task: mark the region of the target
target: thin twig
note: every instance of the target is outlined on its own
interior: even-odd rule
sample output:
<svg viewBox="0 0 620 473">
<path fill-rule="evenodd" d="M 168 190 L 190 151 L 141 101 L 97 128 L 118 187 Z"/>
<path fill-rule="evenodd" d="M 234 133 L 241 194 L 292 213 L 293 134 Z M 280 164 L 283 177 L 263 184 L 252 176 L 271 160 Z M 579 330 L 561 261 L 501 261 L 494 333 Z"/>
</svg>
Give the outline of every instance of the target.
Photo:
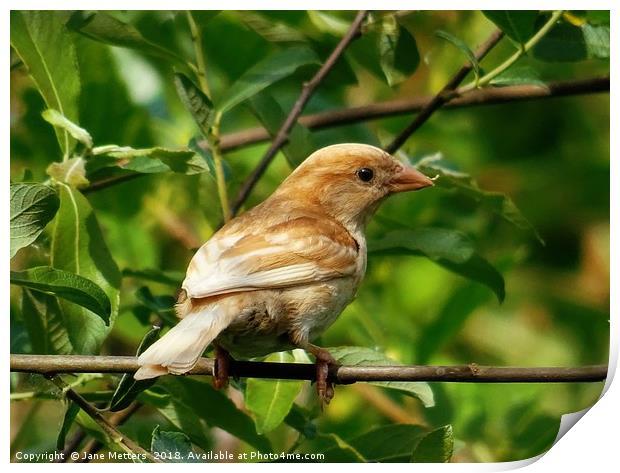
<svg viewBox="0 0 620 473">
<path fill-rule="evenodd" d="M 504 382 L 591 382 L 605 380 L 607 373 L 607 365 L 599 365 L 576 367 L 498 367 L 471 364 L 450 366 L 333 366 L 329 374 L 333 381 L 340 384 L 348 384 L 360 381 L 372 382 L 377 381 L 423 381 L 499 383 Z M 42 355 L 32 355 L 12 354 L 10 358 L 11 371 L 35 373 L 46 375 L 65 373 L 89 372 L 96 373 L 134 373 L 140 366 L 136 357 L 127 356 Z M 235 377 L 311 380 L 315 379 L 316 369 L 314 364 L 241 361 L 232 361 L 229 373 Z M 201 358 L 198 363 L 188 374 L 197 375 L 213 375 L 214 359 Z"/>
<path fill-rule="evenodd" d="M 131 455 L 135 455 L 137 459 L 146 460 L 152 462 L 160 463 L 161 461 L 157 459 L 149 452 L 144 449 L 132 440 L 124 435 L 103 416 L 99 410 L 88 402 L 78 393 L 67 385 L 58 376 L 54 376 L 50 379 L 65 393 L 66 397 L 76 403 L 103 431 L 112 441 L 116 443 L 124 450 Z"/>
<path fill-rule="evenodd" d="M 127 408 L 110 416 L 108 420 L 110 424 L 116 427 L 122 425 L 142 407 L 142 403 L 134 402 Z M 103 444 L 95 438 L 89 439 L 89 441 L 80 452 L 80 458 L 76 463 L 84 463 L 88 462 L 90 458 L 102 448 Z"/>
<path fill-rule="evenodd" d="M 474 65 L 468 61 L 462 66 L 452 78 L 420 111 L 413 121 L 388 145 L 384 149 L 389 153 L 393 153 L 400 148 L 415 131 L 430 118 L 433 113 L 453 97 L 456 89 L 472 69 Z M 499 29 L 494 31 L 486 41 L 476 50 L 475 55 L 477 61 L 482 60 L 503 37 L 503 32 Z"/>
<path fill-rule="evenodd" d="M 236 214 L 248 197 L 250 193 L 273 159 L 282 146 L 287 142 L 289 133 L 298 119 L 307 103 L 312 96 L 315 90 L 331 71 L 345 50 L 354 39 L 360 34 L 362 22 L 366 17 L 368 11 L 359 11 L 349 29 L 325 62 L 311 80 L 303 85 L 302 91 L 286 119 L 276 134 L 272 143 L 252 173 L 242 185 L 232 206 L 232 214 Z"/>
<path fill-rule="evenodd" d="M 463 93 L 459 88 L 451 99 L 443 105 L 442 110 L 448 110 L 476 106 L 492 105 L 578 95 L 610 92 L 610 80 L 609 76 L 591 78 L 550 82 L 543 85 L 520 85 L 500 87 L 487 87 Z M 323 112 L 301 116 L 298 122 L 312 130 L 319 130 L 389 117 L 419 112 L 433 98 L 428 96 L 409 99 L 393 100 L 355 107 L 334 109 Z M 270 136 L 267 130 L 261 126 L 221 135 L 221 150 L 227 152 L 270 140 Z M 149 174 L 134 173 L 103 179 L 92 183 L 81 192 L 85 193 L 93 192 Z"/>
</svg>

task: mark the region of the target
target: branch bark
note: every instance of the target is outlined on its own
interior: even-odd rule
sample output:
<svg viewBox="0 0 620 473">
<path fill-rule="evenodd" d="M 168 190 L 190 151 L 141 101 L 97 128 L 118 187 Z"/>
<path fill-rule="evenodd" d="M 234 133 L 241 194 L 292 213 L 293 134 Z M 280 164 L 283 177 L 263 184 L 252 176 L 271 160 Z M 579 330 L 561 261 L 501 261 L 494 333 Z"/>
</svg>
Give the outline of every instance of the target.
<svg viewBox="0 0 620 473">
<path fill-rule="evenodd" d="M 408 382 L 423 381 L 496 383 L 537 382 L 549 383 L 556 382 L 593 382 L 605 380 L 607 375 L 607 365 L 598 365 L 575 367 L 499 367 L 471 364 L 450 366 L 345 366 L 331 367 L 330 378 L 337 384 L 349 384 L 361 381 L 365 382 L 382 381 L 404 381 Z M 10 358 L 10 371 L 34 373 L 49 376 L 53 374 L 86 372 L 99 373 L 134 373 L 139 367 L 137 358 L 128 356 L 39 355 L 12 354 Z M 230 376 L 275 379 L 315 380 L 316 372 L 315 364 L 233 361 L 230 368 Z M 188 374 L 195 375 L 213 375 L 214 359 L 201 358 L 198 363 Z"/>
<path fill-rule="evenodd" d="M 458 94 L 445 103 L 442 109 L 455 109 L 476 106 L 482 106 L 577 95 L 609 92 L 610 86 L 610 76 L 574 80 L 556 81 L 548 83 L 544 86 L 532 85 L 520 85 L 501 87 L 489 87 L 473 90 L 462 95 Z M 423 96 L 410 99 L 393 100 L 355 107 L 328 110 L 320 113 L 305 115 L 299 118 L 299 123 L 312 130 L 318 130 L 395 116 L 417 113 L 431 100 L 433 96 Z M 250 145 L 264 142 L 270 139 L 268 131 L 262 126 L 222 135 L 221 145 L 224 151 L 231 151 Z"/>
<path fill-rule="evenodd" d="M 362 23 L 368 12 L 362 9 L 356 16 L 348 31 L 338 44 L 313 78 L 303 86 L 302 91 L 286 119 L 278 131 L 271 145 L 262 158 L 252 173 L 241 186 L 236 198 L 232 206 L 232 214 L 235 215 L 248 197 L 250 193 L 273 159 L 282 146 L 287 142 L 289 133 L 303 111 L 304 108 L 316 89 L 325 78 L 331 71 L 345 50 L 349 45 L 360 33 Z"/>
</svg>

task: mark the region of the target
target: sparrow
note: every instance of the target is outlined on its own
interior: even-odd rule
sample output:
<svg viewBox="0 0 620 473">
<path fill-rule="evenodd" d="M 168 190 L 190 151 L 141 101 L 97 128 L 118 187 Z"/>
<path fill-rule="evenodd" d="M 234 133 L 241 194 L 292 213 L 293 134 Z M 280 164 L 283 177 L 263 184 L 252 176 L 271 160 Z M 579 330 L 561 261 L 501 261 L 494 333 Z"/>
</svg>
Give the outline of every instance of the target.
<svg viewBox="0 0 620 473">
<path fill-rule="evenodd" d="M 199 249 L 190 261 L 175 309 L 180 322 L 138 357 L 140 367 L 134 379 L 146 379 L 168 374 L 180 375 L 189 372 L 210 344 L 216 348 L 215 387 L 225 386 L 230 356 L 246 358 L 266 355 L 273 352 L 301 348 L 314 355 L 316 362 L 316 387 L 322 403 L 328 403 L 333 396 L 333 387 L 328 380 L 329 366 L 337 363 L 328 351 L 310 343 L 330 326 L 353 299 L 365 273 L 367 258 L 366 225 L 383 200 L 392 194 L 420 189 L 434 185 L 431 179 L 415 169 L 400 162 L 380 148 L 364 144 L 337 144 L 320 149 L 312 154 L 287 177 L 271 196 L 257 206 L 228 222 Z"/>
</svg>

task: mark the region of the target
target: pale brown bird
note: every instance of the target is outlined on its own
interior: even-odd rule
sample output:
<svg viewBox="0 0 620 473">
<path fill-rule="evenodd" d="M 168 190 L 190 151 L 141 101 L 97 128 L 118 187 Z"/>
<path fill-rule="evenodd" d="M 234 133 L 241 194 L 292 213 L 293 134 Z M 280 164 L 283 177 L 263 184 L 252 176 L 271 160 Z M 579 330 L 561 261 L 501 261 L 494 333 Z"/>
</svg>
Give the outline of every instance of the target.
<svg viewBox="0 0 620 473">
<path fill-rule="evenodd" d="M 196 252 L 189 265 L 176 308 L 180 322 L 138 357 L 141 368 L 134 374 L 137 380 L 168 374 L 184 374 L 192 368 L 211 342 L 217 347 L 216 386 L 224 384 L 227 375 L 225 350 L 237 357 L 253 357 L 294 348 L 302 348 L 315 356 L 317 367 L 317 389 L 322 401 L 329 402 L 334 390 L 327 380 L 329 364 L 336 363 L 328 351 L 310 343 L 330 326 L 353 299 L 366 270 L 366 251 L 365 226 L 382 201 L 391 194 L 433 186 L 433 181 L 418 171 L 401 163 L 379 148 L 362 144 L 339 144 L 320 149 L 307 158 L 276 190 L 268 199 L 225 225 Z"/>
</svg>

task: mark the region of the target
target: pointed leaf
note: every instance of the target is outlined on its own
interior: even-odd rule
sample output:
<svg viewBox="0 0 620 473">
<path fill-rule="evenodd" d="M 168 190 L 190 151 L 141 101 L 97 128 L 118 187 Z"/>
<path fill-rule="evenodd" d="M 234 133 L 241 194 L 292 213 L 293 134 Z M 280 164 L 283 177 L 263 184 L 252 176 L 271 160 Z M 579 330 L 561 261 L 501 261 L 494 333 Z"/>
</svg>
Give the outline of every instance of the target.
<svg viewBox="0 0 620 473">
<path fill-rule="evenodd" d="M 451 425 L 446 425 L 435 430 L 429 433 L 422 438 L 416 447 L 410 461 L 417 463 L 445 463 L 449 462 L 452 456 L 454 447 L 454 439 Z"/>
<path fill-rule="evenodd" d="M 46 170 L 46 173 L 57 181 L 68 185 L 75 188 L 83 188 L 89 185 L 89 181 L 86 177 L 86 161 L 80 157 L 76 157 L 60 162 L 51 163 Z"/>
<path fill-rule="evenodd" d="M 303 381 L 283 380 L 267 380 L 255 378 L 249 378 L 246 385 L 245 396 L 246 407 L 253 413 L 258 434 L 264 434 L 272 430 L 281 425 L 291 409 L 294 401 L 303 386 Z M 266 361 L 287 362 L 291 362 L 295 360 L 289 352 L 278 352 L 267 357 Z"/>
<path fill-rule="evenodd" d="M 104 12 L 84 11 L 77 11 L 72 13 L 67 22 L 67 27 L 71 30 L 75 31 L 93 40 L 114 46 L 128 48 L 137 50 L 153 56 L 161 58 L 179 66 L 186 67 L 185 61 L 178 55 L 160 46 L 145 39 L 141 33 L 133 26 L 123 22 Z"/>
<path fill-rule="evenodd" d="M 385 15 L 382 19 L 378 39 L 378 48 L 381 68 L 389 85 L 392 87 L 405 80 L 413 74 L 418 67 L 420 59 L 416 43 L 414 38 L 407 29 L 398 24 L 394 15 Z"/>
<path fill-rule="evenodd" d="M 330 353 L 339 363 L 344 365 L 361 366 L 367 365 L 374 366 L 396 366 L 401 364 L 389 358 L 382 353 L 369 348 L 363 347 L 342 346 L 340 347 L 331 347 L 327 349 Z M 427 382 L 404 382 L 390 381 L 380 382 L 378 381 L 369 383 L 371 384 L 401 391 L 418 398 L 423 403 L 425 407 L 432 407 L 434 404 L 433 393 Z"/>
<path fill-rule="evenodd" d="M 93 146 L 93 141 L 91 136 L 88 131 L 80 127 L 56 110 L 51 108 L 42 112 L 42 117 L 49 123 L 68 132 L 71 136 L 84 145 L 87 149 L 91 149 Z"/>
<path fill-rule="evenodd" d="M 416 444 L 425 432 L 424 428 L 416 425 L 398 424 L 393 424 L 376 428 L 350 440 L 348 443 L 359 452 L 370 462 L 409 462 Z"/>
<path fill-rule="evenodd" d="M 110 318 L 107 326 L 100 317 L 91 311 L 67 302 L 59 301 L 72 345 L 77 354 L 91 354 L 96 352 L 112 327 L 118 312 L 120 280 L 120 273 L 108 249 L 93 211 L 87 199 L 78 191 L 61 183 L 58 187 L 60 198 L 60 208 L 56 217 L 52 241 L 51 256 L 52 267 L 71 272 L 89 279 L 100 287 L 107 295 L 111 304 Z"/>
<path fill-rule="evenodd" d="M 54 189 L 46 185 L 29 183 L 10 184 L 10 258 L 14 256 L 18 250 L 33 243 L 41 233 L 49 221 L 53 219 L 59 207 L 59 201 L 58 196 Z"/>
<path fill-rule="evenodd" d="M 535 23 L 538 16 L 538 11 L 520 10 L 513 11 L 493 10 L 484 10 L 483 14 L 500 28 L 506 35 L 517 43 L 523 45 L 530 39 L 534 32 Z"/>
<path fill-rule="evenodd" d="M 193 443 L 206 451 L 211 449 L 212 443 L 208 438 L 206 424 L 201 418 L 196 416 L 192 410 L 169 395 L 168 394 L 166 402 L 159 401 L 155 406 L 159 413 L 167 419 L 172 424 L 187 435 Z M 148 402 L 154 398 L 146 396 L 144 391 L 138 399 Z"/>
<path fill-rule="evenodd" d="M 296 29 L 282 22 L 275 21 L 255 11 L 236 11 L 235 16 L 239 18 L 243 24 L 254 31 L 266 40 L 272 42 L 278 43 L 305 42 L 307 41 L 304 35 Z"/>
<path fill-rule="evenodd" d="M 480 76 L 480 66 L 478 61 L 474 53 L 468 45 L 462 40 L 442 30 L 437 30 L 435 35 L 449 42 L 460 50 L 467 58 L 471 64 L 473 68 L 476 79 Z"/>
<path fill-rule="evenodd" d="M 66 13 L 61 11 L 14 11 L 10 12 L 10 28 L 11 44 L 27 68 L 48 108 L 57 110 L 73 123 L 78 123 L 78 104 L 80 89 L 80 83 L 75 46 L 72 38 L 65 27 Z M 67 155 L 72 151 L 75 141 L 65 128 L 55 127 L 56 134 L 62 151 Z"/>
<path fill-rule="evenodd" d="M 520 67 L 511 67 L 493 79 L 489 84 L 496 86 L 529 85 L 534 85 L 548 90 L 547 84 L 543 81 L 541 79 L 537 71 L 529 66 L 522 66 Z"/>
<path fill-rule="evenodd" d="M 467 236 L 457 231 L 438 228 L 419 228 L 414 230 L 396 230 L 388 233 L 381 238 L 369 242 L 368 251 L 373 254 L 394 255 L 408 254 L 416 256 L 425 256 L 440 265 L 456 273 L 485 285 L 495 293 L 501 304 L 505 296 L 505 286 L 503 277 L 491 264 L 475 252 L 475 248 Z"/>
<path fill-rule="evenodd" d="M 234 83 L 228 89 L 225 95 L 216 105 L 219 113 L 224 113 L 276 82 L 292 74 L 302 66 L 320 63 L 319 59 L 312 49 L 302 46 L 283 49 L 274 53 L 257 63 L 248 70 Z"/>
<path fill-rule="evenodd" d="M 66 436 L 74 421 L 80 409 L 78 405 L 73 402 L 69 402 L 63 420 L 57 439 L 56 446 L 56 450 L 60 451 L 64 451 Z"/>
<path fill-rule="evenodd" d="M 126 268 L 122 270 L 122 275 L 125 277 L 131 277 L 155 282 L 171 286 L 178 287 L 180 286 L 185 276 L 185 273 L 174 271 L 162 271 L 154 269 L 135 270 L 130 268 Z"/>
<path fill-rule="evenodd" d="M 587 23 L 581 27 L 589 58 L 608 59 L 610 58 L 610 30 L 609 26 L 602 25 L 600 26 L 591 25 Z"/>
<path fill-rule="evenodd" d="M 142 380 L 135 380 L 132 374 L 125 373 L 122 377 L 110 401 L 109 410 L 113 412 L 122 410 L 129 406 L 140 393 L 153 385 L 157 380 L 157 378 Z M 160 327 L 153 327 L 143 338 L 136 352 L 136 357 L 142 353 L 159 338 Z"/>
<path fill-rule="evenodd" d="M 191 113 L 199 128 L 205 137 L 209 136 L 211 126 L 215 117 L 213 104 L 209 98 L 204 94 L 200 88 L 191 81 L 188 77 L 181 73 L 175 73 L 174 82 L 179 96 L 186 109 Z"/>
<path fill-rule="evenodd" d="M 55 297 L 47 295 L 43 293 L 29 290 L 24 288 L 22 292 L 22 315 L 32 346 L 32 353 L 36 354 L 51 355 L 56 354 L 60 355 L 73 353 L 73 348 L 70 342 L 68 333 L 58 301 Z"/>
<path fill-rule="evenodd" d="M 17 272 L 11 271 L 10 279 L 11 283 L 47 294 L 56 296 L 79 305 L 97 314 L 108 325 L 111 308 L 109 298 L 101 288 L 88 279 L 73 273 L 44 266 L 29 269 L 25 271 Z"/>
<path fill-rule="evenodd" d="M 196 462 L 196 458 L 194 458 L 194 454 L 190 440 L 184 433 L 180 432 L 161 431 L 157 425 L 152 433 L 151 448 L 151 452 L 164 462 L 179 463 Z"/>
<path fill-rule="evenodd" d="M 367 459 L 351 445 L 339 436 L 333 433 L 320 434 L 314 439 L 303 443 L 300 449 L 303 452 L 307 452 L 312 454 L 317 453 L 323 453 L 325 456 L 322 461 L 330 463 L 366 463 Z"/>
<path fill-rule="evenodd" d="M 175 172 L 190 175 L 201 173 L 208 171 L 208 165 L 200 155 L 189 149 L 169 149 L 158 147 L 143 149 L 137 149 L 112 145 L 104 147 L 94 148 L 93 153 L 97 155 L 88 161 L 87 166 L 88 173 L 92 173 L 105 167 L 116 166 L 120 168 L 141 173 Z"/>
<path fill-rule="evenodd" d="M 278 103 L 267 91 L 250 98 L 250 105 L 252 110 L 272 137 L 276 135 L 287 116 Z M 317 148 L 313 142 L 312 136 L 309 129 L 296 122 L 289 134 L 289 139 L 282 149 L 291 167 L 294 168 L 300 164 Z"/>
</svg>

